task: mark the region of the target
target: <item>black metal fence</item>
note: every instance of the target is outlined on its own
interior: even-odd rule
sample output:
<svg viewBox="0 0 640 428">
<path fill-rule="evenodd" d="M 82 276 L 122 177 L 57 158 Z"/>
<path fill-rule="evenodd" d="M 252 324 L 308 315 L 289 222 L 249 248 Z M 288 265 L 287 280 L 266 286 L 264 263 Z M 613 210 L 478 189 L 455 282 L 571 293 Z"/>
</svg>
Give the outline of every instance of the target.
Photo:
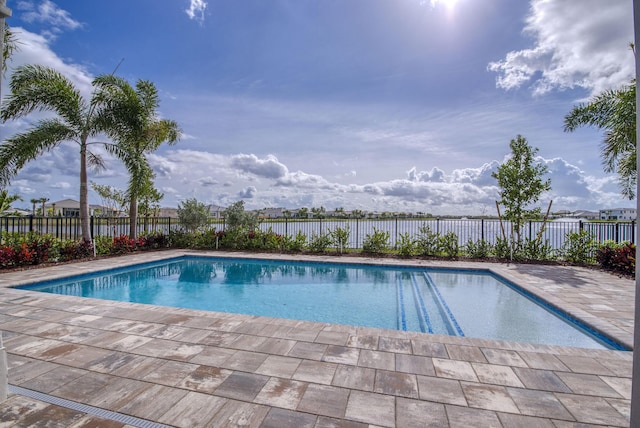
<svg viewBox="0 0 640 428">
<path fill-rule="evenodd" d="M 339 228 L 349 231 L 348 248 L 361 248 L 365 238 L 376 231 L 388 232 L 390 245 L 396 247 L 403 234 L 415 238 L 428 227 L 431 232 L 442 235 L 451 232 L 456 233 L 459 245 L 463 245 L 470 240 L 475 242 L 482 239 L 492 244 L 500 237 L 511 238 L 511 224 L 494 219 L 476 219 L 402 218 L 401 217 L 382 219 L 266 219 L 259 224 L 262 231 L 272 230 L 276 234 L 294 236 L 300 231 L 307 239 L 334 231 Z M 561 249 L 568 233 L 583 230 L 589 231 L 600 244 L 607 240 L 636 243 L 636 227 L 634 222 L 568 221 L 563 220 L 544 223 L 540 221 L 530 221 L 526 223 L 522 233 L 524 238 L 535 239 L 540 233 L 553 249 Z M 0 231 L 21 233 L 38 232 L 51 235 L 61 239 L 81 239 L 80 219 L 69 217 L 28 217 L 0 217 Z M 112 237 L 129 234 L 129 217 L 91 217 L 90 222 L 92 237 L 107 236 Z M 182 226 L 177 218 L 163 217 L 142 217 L 137 219 L 137 233 L 161 232 L 166 233 L 173 230 L 180 230 Z M 209 227 L 218 231 L 225 230 L 225 220 L 212 220 Z"/>
</svg>

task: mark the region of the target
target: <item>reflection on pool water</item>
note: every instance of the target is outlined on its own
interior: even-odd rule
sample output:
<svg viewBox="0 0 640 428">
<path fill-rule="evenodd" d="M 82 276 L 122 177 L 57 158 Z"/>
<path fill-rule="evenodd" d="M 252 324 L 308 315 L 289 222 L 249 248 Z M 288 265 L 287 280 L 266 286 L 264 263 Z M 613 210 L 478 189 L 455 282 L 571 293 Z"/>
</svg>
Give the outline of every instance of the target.
<svg viewBox="0 0 640 428">
<path fill-rule="evenodd" d="M 429 269 L 410 267 L 391 267 L 329 263 L 311 263 L 201 257 L 183 257 L 152 264 L 148 264 L 21 287 L 43 292 L 176 307 L 353 325 L 492 339 L 580 347 L 625 349 L 613 341 L 587 331 L 547 305 L 508 282 L 486 271 Z"/>
</svg>

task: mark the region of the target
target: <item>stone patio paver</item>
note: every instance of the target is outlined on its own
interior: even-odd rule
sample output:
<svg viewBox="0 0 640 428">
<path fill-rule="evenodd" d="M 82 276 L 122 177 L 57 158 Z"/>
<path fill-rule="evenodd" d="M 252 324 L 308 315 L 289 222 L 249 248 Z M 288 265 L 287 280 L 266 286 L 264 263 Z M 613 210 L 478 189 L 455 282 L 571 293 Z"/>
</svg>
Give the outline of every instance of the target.
<svg viewBox="0 0 640 428">
<path fill-rule="evenodd" d="M 395 426 L 395 399 L 391 396 L 373 393 L 358 391 L 354 391 L 350 394 L 346 410 L 346 418 L 357 421 L 372 424 L 378 426 L 391 427 Z"/>
<path fill-rule="evenodd" d="M 255 398 L 253 402 L 270 406 L 294 410 L 297 408 L 305 392 L 308 385 L 307 383 L 292 380 L 276 378 L 271 378 L 265 385 Z"/>
<path fill-rule="evenodd" d="M 172 250 L 25 271 L 0 273 L 0 327 L 8 354 L 10 383 L 54 396 L 174 426 L 292 426 L 359 428 L 421 426 L 571 427 L 595 425 L 628 426 L 632 356 L 631 352 L 584 349 L 446 336 L 172 308 L 71 297 L 5 288 L 22 283 L 185 255 L 191 252 Z M 489 269 L 530 292 L 566 310 L 626 344 L 632 343 L 634 282 L 592 270 L 570 267 L 414 260 L 346 258 L 250 254 L 252 258 L 337 261 L 342 262 Z M 49 421 L 47 426 L 120 428 L 123 424 L 14 394 L 0 405 L 0 426 L 38 426 Z M 242 257 L 241 253 L 206 253 L 219 257 Z"/>
<path fill-rule="evenodd" d="M 300 402 L 297 407 L 299 411 L 337 418 L 344 418 L 350 390 L 343 388 L 334 387 L 325 385 L 309 384 Z"/>
</svg>

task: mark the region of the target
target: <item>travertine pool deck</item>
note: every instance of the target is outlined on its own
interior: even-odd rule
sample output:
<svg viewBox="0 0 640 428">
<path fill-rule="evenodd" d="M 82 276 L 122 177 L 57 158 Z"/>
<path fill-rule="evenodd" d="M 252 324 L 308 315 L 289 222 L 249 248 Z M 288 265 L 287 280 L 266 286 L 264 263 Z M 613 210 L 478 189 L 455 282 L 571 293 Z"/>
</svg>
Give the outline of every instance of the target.
<svg viewBox="0 0 640 428">
<path fill-rule="evenodd" d="M 188 251 L 168 251 L 133 255 L 18 272 L 0 273 L 0 328 L 8 354 L 10 386 L 29 390 L 164 425 L 183 427 L 251 426 L 256 427 L 530 427 L 629 426 L 632 352 L 595 350 L 465 338 L 181 309 L 55 295 L 8 288 L 15 285 L 183 255 Z M 633 330 L 634 281 L 594 270 L 572 267 L 317 256 L 262 255 L 216 252 L 200 253 L 216 256 L 412 265 L 488 269 L 525 288 L 622 343 L 632 345 Z M 0 426 L 95 427 L 133 426 L 75 407 L 69 408 L 13 392 L 0 406 Z"/>
</svg>

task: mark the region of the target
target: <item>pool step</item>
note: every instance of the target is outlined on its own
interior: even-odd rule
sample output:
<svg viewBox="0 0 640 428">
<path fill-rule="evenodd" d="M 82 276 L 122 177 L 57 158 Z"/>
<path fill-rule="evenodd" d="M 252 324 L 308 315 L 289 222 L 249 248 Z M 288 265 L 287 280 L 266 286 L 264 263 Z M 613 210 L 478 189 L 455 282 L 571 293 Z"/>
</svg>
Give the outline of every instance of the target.
<svg viewBox="0 0 640 428">
<path fill-rule="evenodd" d="M 436 301 L 440 307 L 441 311 L 443 311 L 446 315 L 446 320 L 448 321 L 451 333 L 453 335 L 464 337 L 464 333 L 456 319 L 453 313 L 450 309 L 435 283 L 431 277 L 428 272 L 423 272 L 424 277 L 428 285 L 433 292 Z"/>
<path fill-rule="evenodd" d="M 463 331 L 434 281 L 427 272 L 417 274 L 413 272 L 409 274 L 399 275 L 396 278 L 397 318 L 397 329 L 403 331 L 407 330 L 458 336 L 465 336 Z"/>
</svg>

